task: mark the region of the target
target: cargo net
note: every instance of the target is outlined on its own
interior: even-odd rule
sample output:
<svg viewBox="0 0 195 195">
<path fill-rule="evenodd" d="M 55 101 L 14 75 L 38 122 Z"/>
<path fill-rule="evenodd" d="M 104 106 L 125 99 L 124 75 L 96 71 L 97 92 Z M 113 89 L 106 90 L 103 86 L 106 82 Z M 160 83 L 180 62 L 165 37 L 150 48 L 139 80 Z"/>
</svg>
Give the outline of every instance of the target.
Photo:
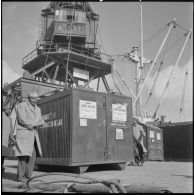
<svg viewBox="0 0 195 195">
<path fill-rule="evenodd" d="M 48 174 L 43 174 L 36 176 L 33 177 L 20 187 L 23 193 L 24 192 L 43 193 L 47 192 L 54 193 L 171 193 L 171 191 L 161 187 L 149 186 L 139 185 L 135 185 L 123 186 L 120 181 L 119 179 L 115 179 L 103 180 L 93 178 L 77 174 L 63 173 L 46 173 Z"/>
</svg>

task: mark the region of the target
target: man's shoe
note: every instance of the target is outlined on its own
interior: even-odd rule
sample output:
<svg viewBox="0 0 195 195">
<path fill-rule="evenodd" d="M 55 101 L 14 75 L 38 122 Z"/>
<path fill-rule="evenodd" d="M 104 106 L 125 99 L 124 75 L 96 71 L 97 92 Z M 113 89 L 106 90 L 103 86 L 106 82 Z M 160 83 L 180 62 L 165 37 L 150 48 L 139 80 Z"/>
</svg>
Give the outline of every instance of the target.
<svg viewBox="0 0 195 195">
<path fill-rule="evenodd" d="M 25 174 L 25 176 L 28 181 L 31 177 L 30 176 L 26 176 Z"/>
<path fill-rule="evenodd" d="M 129 166 L 136 166 L 135 162 L 130 162 L 126 165 Z"/>
<path fill-rule="evenodd" d="M 17 179 L 18 182 L 27 182 L 28 179 L 27 178 L 23 178 L 21 179 Z"/>
</svg>

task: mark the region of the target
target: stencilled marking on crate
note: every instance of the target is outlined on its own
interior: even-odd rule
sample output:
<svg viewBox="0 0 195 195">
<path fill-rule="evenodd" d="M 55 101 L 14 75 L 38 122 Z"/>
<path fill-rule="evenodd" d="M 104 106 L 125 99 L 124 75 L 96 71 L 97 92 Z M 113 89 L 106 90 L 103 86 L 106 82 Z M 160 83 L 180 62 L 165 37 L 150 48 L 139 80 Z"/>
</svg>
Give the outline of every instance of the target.
<svg viewBox="0 0 195 195">
<path fill-rule="evenodd" d="M 56 112 L 52 112 L 54 113 L 50 113 L 42 115 L 42 117 L 46 122 L 46 120 L 55 119 L 56 117 Z"/>
<path fill-rule="evenodd" d="M 61 119 L 57 119 L 55 120 L 54 120 L 46 122 L 45 123 L 43 127 L 43 128 L 54 127 L 62 126 L 63 122 L 63 120 Z"/>
<path fill-rule="evenodd" d="M 112 104 L 112 121 L 117 121 L 126 122 L 127 120 L 127 104 L 122 104 L 116 103 L 118 104 Z"/>
<path fill-rule="evenodd" d="M 79 117 L 81 118 L 96 119 L 97 119 L 97 103 L 92 101 L 90 101 L 80 100 L 79 103 Z"/>
<path fill-rule="evenodd" d="M 62 126 L 63 122 L 62 118 L 60 119 L 56 119 L 56 112 L 52 112 L 54 113 L 50 113 L 42 115 L 43 120 L 44 118 L 45 123 L 43 127 L 42 128 L 54 127 L 61 126 Z"/>
</svg>

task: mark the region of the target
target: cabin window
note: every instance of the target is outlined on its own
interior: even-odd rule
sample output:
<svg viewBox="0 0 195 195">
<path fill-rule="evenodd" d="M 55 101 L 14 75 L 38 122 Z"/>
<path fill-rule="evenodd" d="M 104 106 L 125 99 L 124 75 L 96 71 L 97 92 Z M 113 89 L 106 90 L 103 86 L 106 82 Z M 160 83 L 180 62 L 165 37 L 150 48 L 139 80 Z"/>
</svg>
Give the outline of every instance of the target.
<svg viewBox="0 0 195 195">
<path fill-rule="evenodd" d="M 74 20 L 75 19 L 74 12 L 70 10 L 67 10 L 66 15 L 67 21 L 69 21 L 69 22 Z"/>
<path fill-rule="evenodd" d="M 74 20 L 74 15 L 67 15 L 67 20 Z"/>
<path fill-rule="evenodd" d="M 67 15 L 66 10 L 55 10 L 55 20 L 58 21 L 67 21 Z"/>
<path fill-rule="evenodd" d="M 71 10 L 65 10 L 59 9 L 61 10 L 55 10 L 55 19 L 56 21 L 71 22 L 73 21 L 77 23 L 86 23 L 86 16 L 85 12 L 81 11 L 73 10 L 75 11 Z"/>
</svg>

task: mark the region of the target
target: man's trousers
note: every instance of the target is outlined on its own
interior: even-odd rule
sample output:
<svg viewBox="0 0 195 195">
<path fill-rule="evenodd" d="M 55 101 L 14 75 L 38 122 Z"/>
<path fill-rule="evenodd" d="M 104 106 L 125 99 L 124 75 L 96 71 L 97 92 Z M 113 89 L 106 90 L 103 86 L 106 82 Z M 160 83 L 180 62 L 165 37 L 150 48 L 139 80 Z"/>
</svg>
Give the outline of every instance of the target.
<svg viewBox="0 0 195 195">
<path fill-rule="evenodd" d="M 32 173 L 34 169 L 35 159 L 36 161 L 36 155 L 35 146 L 34 146 L 32 154 L 32 157 L 28 156 L 19 156 L 18 158 L 18 162 L 17 179 L 19 181 L 24 181 L 30 178 L 31 178 Z"/>
</svg>

